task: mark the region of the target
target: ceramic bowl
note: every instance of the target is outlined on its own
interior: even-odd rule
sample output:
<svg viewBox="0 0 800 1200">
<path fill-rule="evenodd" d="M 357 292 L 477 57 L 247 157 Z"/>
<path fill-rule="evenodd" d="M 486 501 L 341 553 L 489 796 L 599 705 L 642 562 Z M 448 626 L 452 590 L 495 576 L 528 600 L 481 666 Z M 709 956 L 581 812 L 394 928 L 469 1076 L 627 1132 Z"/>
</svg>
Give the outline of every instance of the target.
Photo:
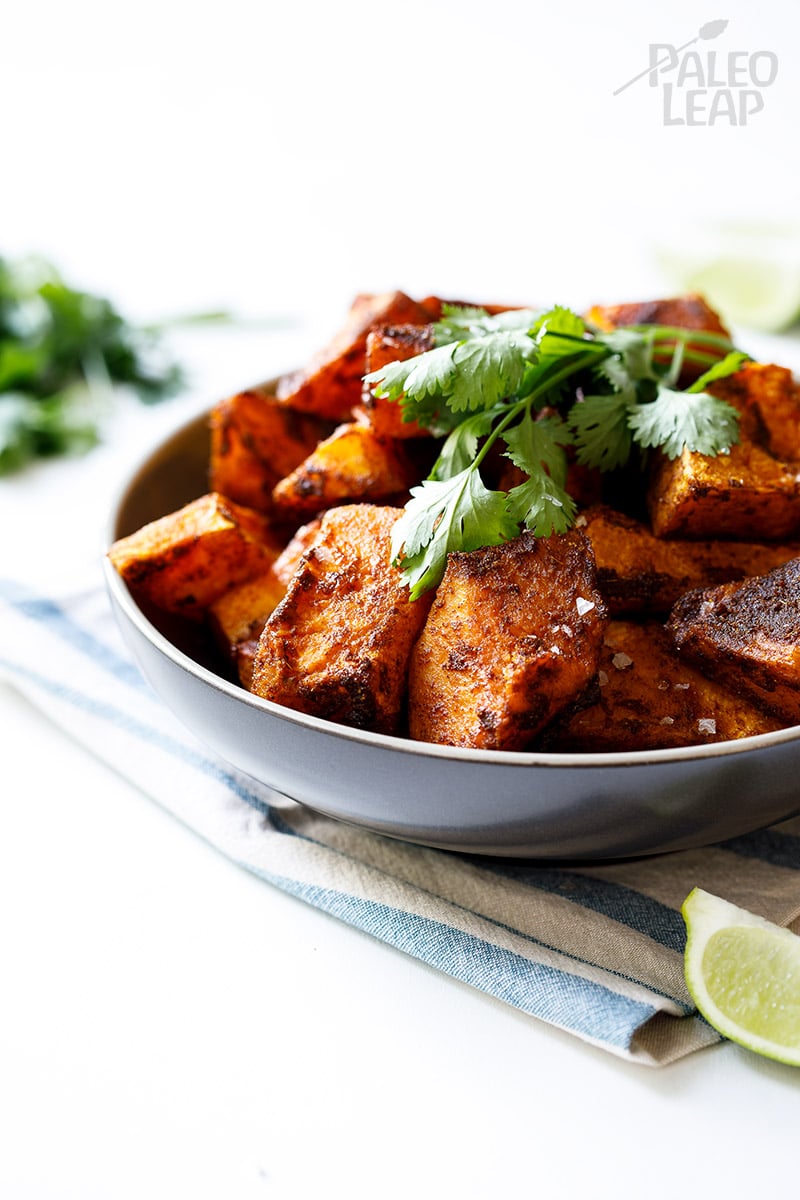
<svg viewBox="0 0 800 1200">
<path fill-rule="evenodd" d="M 691 748 L 623 753 L 562 754 L 484 751 L 439 746 L 365 732 L 292 711 L 259 698 L 214 673 L 199 650 L 144 614 L 109 563 L 105 566 L 112 605 L 127 644 L 154 688 L 178 717 L 219 756 L 258 781 L 324 814 L 393 837 L 453 851 L 548 860 L 588 860 L 625 858 L 706 845 L 772 824 L 800 812 L 800 727 L 731 742 Z M 205 415 L 180 429 L 149 455 L 126 485 L 110 519 L 109 543 L 207 491 L 208 435 Z"/>
</svg>

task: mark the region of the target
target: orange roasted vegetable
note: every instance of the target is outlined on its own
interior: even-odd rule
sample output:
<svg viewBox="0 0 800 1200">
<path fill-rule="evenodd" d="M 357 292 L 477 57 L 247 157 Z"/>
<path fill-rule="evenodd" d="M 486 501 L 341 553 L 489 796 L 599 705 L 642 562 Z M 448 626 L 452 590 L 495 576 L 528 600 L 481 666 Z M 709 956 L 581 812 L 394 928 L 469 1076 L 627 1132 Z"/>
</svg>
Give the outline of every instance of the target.
<svg viewBox="0 0 800 1200">
<path fill-rule="evenodd" d="M 210 481 L 211 488 L 246 506 L 268 512 L 272 506 L 272 490 L 278 481 L 294 469 L 332 429 L 332 425 L 310 414 L 298 413 L 283 404 L 265 387 L 257 387 L 237 394 L 216 405 L 211 414 Z"/>
<path fill-rule="evenodd" d="M 800 724 L 800 558 L 795 558 L 765 575 L 718 587 L 689 592 L 674 605 L 667 627 L 679 651 L 704 672 L 721 681 L 737 695 L 761 706 L 788 724 Z"/>
<path fill-rule="evenodd" d="M 592 548 L 583 534 L 575 531 L 542 539 L 528 532 L 504 545 L 451 554 L 427 621 L 412 655 L 409 682 L 409 731 L 418 740 L 485 749 L 522 750 L 559 711 L 579 698 L 596 674 L 606 616 L 605 608 L 596 584 Z"/>
<path fill-rule="evenodd" d="M 606 631 L 598 675 L 597 701 L 554 722 L 542 735 L 538 748 L 564 752 L 622 752 L 707 744 L 771 731 L 781 726 L 779 721 L 697 670 L 678 653 L 664 626 L 655 621 L 611 620 Z"/>
<path fill-rule="evenodd" d="M 402 725 L 410 651 L 428 612 L 429 600 L 412 601 L 399 573 L 389 562 L 390 532 L 402 509 L 362 504 L 336 507 L 324 514 L 317 536 L 302 557 L 284 599 L 265 624 L 255 659 L 251 690 L 258 695 L 297 710 L 353 726 L 385 733 L 397 733 Z"/>
<path fill-rule="evenodd" d="M 301 520 L 331 506 L 350 500 L 386 501 L 406 492 L 420 477 L 419 467 L 400 441 L 378 436 L 370 425 L 354 422 L 341 425 L 323 441 L 286 477 L 275 486 L 272 495 L 274 508 L 286 519 Z"/>
<path fill-rule="evenodd" d="M 374 295 L 361 295 L 356 298 L 344 325 L 329 344 L 317 353 L 304 369 L 283 378 L 278 385 L 278 397 L 291 408 L 316 414 L 339 422 L 348 420 L 361 398 L 367 335 L 372 328 L 379 325 L 428 322 L 428 314 L 419 304 L 400 291 Z"/>
<path fill-rule="evenodd" d="M 737 374 L 709 385 L 709 391 L 733 405 L 740 412 L 740 441 L 731 447 L 730 453 L 711 457 L 686 450 L 674 461 L 660 454 L 654 456 L 648 495 L 648 505 L 653 531 L 660 536 L 698 538 L 727 538 L 762 540 L 790 539 L 800 534 L 800 390 L 787 369 L 769 364 L 747 363 Z"/>
<path fill-rule="evenodd" d="M 135 594 L 158 608 L 197 620 L 202 619 L 208 607 L 233 587 L 265 571 L 280 553 L 281 541 L 263 515 L 233 503 L 217 493 L 211 493 L 192 502 L 180 510 L 147 525 L 135 533 L 114 543 L 109 552 L 110 561 Z"/>
</svg>

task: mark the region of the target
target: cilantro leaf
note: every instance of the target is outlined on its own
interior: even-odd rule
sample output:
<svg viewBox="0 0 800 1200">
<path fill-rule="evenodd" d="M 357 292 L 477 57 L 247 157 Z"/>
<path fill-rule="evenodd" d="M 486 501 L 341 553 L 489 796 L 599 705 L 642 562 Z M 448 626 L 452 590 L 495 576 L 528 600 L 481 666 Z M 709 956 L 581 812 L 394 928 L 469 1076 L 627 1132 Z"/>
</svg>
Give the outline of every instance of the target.
<svg viewBox="0 0 800 1200">
<path fill-rule="evenodd" d="M 489 333 L 507 330 L 520 330 L 528 332 L 538 319 L 539 314 L 533 309 L 512 309 L 496 314 L 490 314 L 484 309 L 471 306 L 458 306 L 443 304 L 443 318 L 433 325 L 434 337 L 437 346 L 453 341 L 458 341 L 485 333 Z"/>
<path fill-rule="evenodd" d="M 422 485 L 411 489 L 412 497 L 392 531 L 391 553 L 393 562 L 402 568 L 410 588 L 411 599 L 416 599 L 427 590 L 438 585 L 444 573 L 448 553 L 455 551 L 468 551 L 510 540 L 518 534 L 519 526 L 508 511 L 508 499 L 505 493 L 487 489 L 476 469 L 470 467 L 445 481 L 426 480 Z"/>
<path fill-rule="evenodd" d="M 434 396 L 441 396 L 445 394 L 455 370 L 453 362 L 454 344 L 449 344 L 433 348 L 409 359 L 393 361 L 364 376 L 365 382 L 374 385 L 373 392 L 376 397 L 397 400 L 405 395 L 410 401 L 421 400 Z"/>
<path fill-rule="evenodd" d="M 443 480 L 451 478 L 462 471 L 473 462 L 477 455 L 479 439 L 487 434 L 498 414 L 495 410 L 477 412 L 465 418 L 449 435 L 443 445 L 439 456 L 430 473 L 430 479 Z"/>
<path fill-rule="evenodd" d="M 586 396 L 572 406 L 569 417 L 576 448 L 576 457 L 579 464 L 605 471 L 612 471 L 624 465 L 629 459 L 632 437 L 628 422 L 631 406 L 635 401 L 635 394 L 631 388 L 608 395 L 598 395 Z"/>
<path fill-rule="evenodd" d="M 632 405 L 628 419 L 634 442 L 646 448 L 659 448 L 671 459 L 678 458 L 684 449 L 711 456 L 729 452 L 732 444 L 738 440 L 738 413 L 731 405 L 706 393 L 680 392 L 661 386 L 653 403 Z"/>
<path fill-rule="evenodd" d="M 572 440 L 569 428 L 559 417 L 548 417 L 534 421 L 524 421 L 504 432 L 503 437 L 508 447 L 508 456 L 517 467 L 528 475 L 527 480 L 511 489 L 508 495 L 510 510 L 517 520 L 540 536 L 567 531 L 574 519 L 576 510 L 575 503 L 566 491 L 567 461 L 564 447 Z"/>
<path fill-rule="evenodd" d="M 535 345 L 527 333 L 518 331 L 498 331 L 484 334 L 456 344 L 453 354 L 454 372 L 450 380 L 447 395 L 449 405 L 456 412 L 481 408 L 489 409 L 500 400 L 515 395 L 523 380 L 526 364 L 535 354 Z"/>
<path fill-rule="evenodd" d="M 558 485 L 549 475 L 541 471 L 523 483 L 512 488 L 508 494 L 509 507 L 513 516 L 539 537 L 566 532 L 574 522 L 578 507 L 564 487 Z"/>
</svg>

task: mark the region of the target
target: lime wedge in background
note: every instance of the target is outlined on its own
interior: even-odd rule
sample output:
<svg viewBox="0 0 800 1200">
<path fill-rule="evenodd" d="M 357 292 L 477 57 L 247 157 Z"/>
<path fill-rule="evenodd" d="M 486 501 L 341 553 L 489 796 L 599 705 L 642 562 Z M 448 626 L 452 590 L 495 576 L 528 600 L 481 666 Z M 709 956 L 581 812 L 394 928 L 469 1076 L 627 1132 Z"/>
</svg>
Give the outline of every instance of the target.
<svg viewBox="0 0 800 1200">
<path fill-rule="evenodd" d="M 788 1064 L 800 1066 L 800 937 L 783 928 L 696 887 L 686 899 L 682 908 L 688 934 L 685 956 L 685 972 L 688 988 L 701 1014 L 724 1036 L 760 1054 Z"/>
<path fill-rule="evenodd" d="M 671 285 L 683 291 L 700 293 L 729 323 L 766 332 L 781 332 L 800 319 L 800 228 L 793 224 L 777 225 L 765 229 L 758 226 L 728 224 L 720 227 L 677 231 L 669 241 L 661 244 L 656 251 L 657 260 Z"/>
</svg>

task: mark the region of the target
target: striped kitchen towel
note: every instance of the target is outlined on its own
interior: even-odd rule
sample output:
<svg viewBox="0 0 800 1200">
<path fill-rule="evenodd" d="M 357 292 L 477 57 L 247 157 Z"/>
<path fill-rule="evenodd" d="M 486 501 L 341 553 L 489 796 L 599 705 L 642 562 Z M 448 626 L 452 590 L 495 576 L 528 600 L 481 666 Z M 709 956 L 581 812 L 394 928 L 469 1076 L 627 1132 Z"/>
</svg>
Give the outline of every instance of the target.
<svg viewBox="0 0 800 1200">
<path fill-rule="evenodd" d="M 685 933 L 679 905 L 696 885 L 787 926 L 800 920 L 800 820 L 705 849 L 617 864 L 557 866 L 460 855 L 402 843 L 322 817 L 254 782 L 211 755 L 167 711 L 130 660 L 119 638 L 99 576 L 87 587 L 59 597 L 38 595 L 14 583 L 0 583 L 0 674 L 67 732 L 235 861 L 280 888 L 514 1007 L 632 1061 L 659 1066 L 717 1041 L 719 1036 L 696 1014 L 684 982 L 682 960 Z"/>
</svg>

